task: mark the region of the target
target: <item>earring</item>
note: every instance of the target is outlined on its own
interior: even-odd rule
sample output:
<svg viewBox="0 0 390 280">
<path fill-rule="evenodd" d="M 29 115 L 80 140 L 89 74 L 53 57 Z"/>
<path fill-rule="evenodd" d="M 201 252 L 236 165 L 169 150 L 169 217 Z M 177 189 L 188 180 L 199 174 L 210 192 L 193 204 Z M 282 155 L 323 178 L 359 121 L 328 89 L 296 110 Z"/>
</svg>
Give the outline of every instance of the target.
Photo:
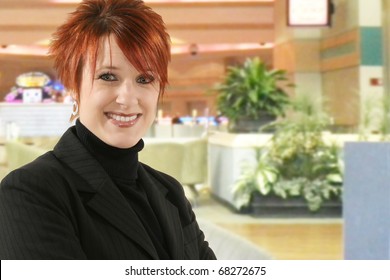
<svg viewBox="0 0 390 280">
<path fill-rule="evenodd" d="M 77 102 L 75 101 L 73 101 L 73 103 L 72 116 L 77 116 L 77 115 L 79 111 L 79 107 Z"/>
</svg>

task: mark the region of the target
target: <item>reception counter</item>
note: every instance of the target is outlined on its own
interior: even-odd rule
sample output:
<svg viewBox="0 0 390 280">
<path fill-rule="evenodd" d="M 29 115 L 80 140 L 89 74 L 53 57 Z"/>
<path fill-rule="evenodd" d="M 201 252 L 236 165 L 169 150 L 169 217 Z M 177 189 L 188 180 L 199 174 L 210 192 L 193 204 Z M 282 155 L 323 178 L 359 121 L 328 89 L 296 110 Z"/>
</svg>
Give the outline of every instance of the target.
<svg viewBox="0 0 390 280">
<path fill-rule="evenodd" d="M 209 180 L 208 185 L 210 186 L 213 196 L 225 202 L 234 208 L 234 197 L 232 191 L 233 186 L 236 180 L 240 177 L 241 167 L 244 161 L 255 161 L 255 152 L 254 148 L 264 146 L 271 138 L 273 134 L 237 134 L 220 132 L 216 132 L 209 136 L 208 141 L 208 168 Z"/>
<path fill-rule="evenodd" d="M 0 103 L 0 138 L 6 138 L 8 128 L 12 127 L 18 131 L 18 137 L 25 137 L 48 136 L 61 136 L 71 124 L 69 120 L 72 110 L 72 104 L 58 103 L 38 103 L 34 104 L 14 103 Z"/>
</svg>

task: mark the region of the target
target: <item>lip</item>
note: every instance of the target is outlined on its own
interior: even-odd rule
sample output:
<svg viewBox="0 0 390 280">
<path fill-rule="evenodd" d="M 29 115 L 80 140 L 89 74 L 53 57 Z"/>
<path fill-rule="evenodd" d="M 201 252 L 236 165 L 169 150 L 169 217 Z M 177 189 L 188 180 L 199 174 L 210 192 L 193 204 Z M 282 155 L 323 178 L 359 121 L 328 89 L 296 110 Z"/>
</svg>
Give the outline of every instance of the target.
<svg viewBox="0 0 390 280">
<path fill-rule="evenodd" d="M 106 112 L 105 115 L 111 123 L 112 123 L 116 126 L 123 128 L 131 127 L 135 125 L 142 115 L 143 114 L 129 114 L 110 112 Z"/>
</svg>

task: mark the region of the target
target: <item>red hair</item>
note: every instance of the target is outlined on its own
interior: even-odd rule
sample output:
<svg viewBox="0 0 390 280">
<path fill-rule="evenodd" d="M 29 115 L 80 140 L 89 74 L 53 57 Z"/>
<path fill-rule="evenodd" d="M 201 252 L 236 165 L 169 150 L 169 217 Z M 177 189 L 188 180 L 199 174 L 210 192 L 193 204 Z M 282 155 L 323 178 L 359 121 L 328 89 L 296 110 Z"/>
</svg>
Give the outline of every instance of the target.
<svg viewBox="0 0 390 280">
<path fill-rule="evenodd" d="M 100 43 L 103 39 L 113 34 L 116 38 L 118 45 L 131 64 L 141 73 L 151 71 L 157 75 L 160 85 L 160 94 L 162 95 L 168 82 L 168 64 L 170 60 L 170 39 L 162 18 L 140 0 L 84 0 L 70 16 L 66 22 L 58 28 L 53 37 L 49 52 L 54 59 L 54 66 L 60 80 L 68 90 L 75 92 L 78 100 L 83 68 L 88 57 L 91 59 L 91 69 L 96 70 L 96 61 Z"/>
</svg>

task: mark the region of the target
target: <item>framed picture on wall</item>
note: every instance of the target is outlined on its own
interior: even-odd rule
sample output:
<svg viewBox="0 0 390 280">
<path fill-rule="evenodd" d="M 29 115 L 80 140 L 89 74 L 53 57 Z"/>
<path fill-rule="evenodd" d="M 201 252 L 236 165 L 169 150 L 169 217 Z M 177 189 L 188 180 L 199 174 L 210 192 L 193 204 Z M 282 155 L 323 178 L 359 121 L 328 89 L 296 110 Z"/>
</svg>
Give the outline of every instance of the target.
<svg viewBox="0 0 390 280">
<path fill-rule="evenodd" d="M 310 27 L 327 26 L 331 26 L 331 15 L 333 12 L 333 6 L 330 0 L 287 0 L 287 25 L 290 26 Z"/>
</svg>

